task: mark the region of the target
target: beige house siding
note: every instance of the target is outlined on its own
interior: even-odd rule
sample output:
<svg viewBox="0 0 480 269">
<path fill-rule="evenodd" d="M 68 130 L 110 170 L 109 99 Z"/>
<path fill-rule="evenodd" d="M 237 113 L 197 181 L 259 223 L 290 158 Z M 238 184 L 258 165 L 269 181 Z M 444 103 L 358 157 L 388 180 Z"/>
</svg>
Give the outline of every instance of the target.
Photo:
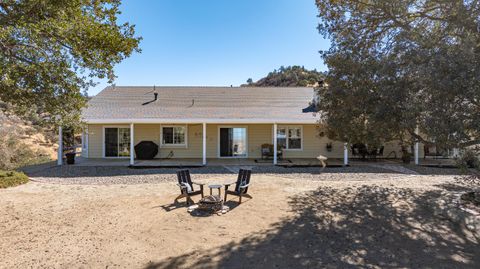
<svg viewBox="0 0 480 269">
<path fill-rule="evenodd" d="M 320 155 L 326 156 L 330 158 L 343 158 L 343 153 L 344 147 L 342 142 L 335 141 L 329 140 L 326 136 L 320 137 L 320 130 L 318 125 L 302 125 L 303 150 L 284 150 L 285 158 L 314 158 Z M 332 150 L 330 151 L 327 150 L 327 143 L 332 143 Z M 295 126 L 295 125 L 281 125 L 278 126 L 282 127 Z"/>
<path fill-rule="evenodd" d="M 166 124 L 164 125 L 156 125 L 158 130 L 163 126 L 186 126 L 187 129 L 186 146 L 162 146 L 160 142 L 160 132 L 156 138 L 156 143 L 160 146 L 159 153 L 159 158 L 166 158 L 172 152 L 172 158 L 202 158 L 202 124 L 191 124 L 187 125 L 183 124 Z"/>
<path fill-rule="evenodd" d="M 202 154 L 202 125 L 200 124 L 183 125 L 177 124 L 168 124 L 164 126 L 187 126 L 188 131 L 187 138 L 188 147 L 165 146 L 161 146 L 157 158 L 165 158 L 173 151 L 173 158 L 201 158 Z M 129 127 L 129 125 L 116 125 L 114 124 L 110 125 L 88 125 L 89 143 L 88 147 L 89 151 L 89 158 L 103 158 L 103 131 L 104 127 L 112 126 L 119 127 Z M 161 124 L 134 124 L 134 141 L 135 145 L 142 141 L 152 141 L 158 145 L 161 145 L 160 140 Z"/>
<path fill-rule="evenodd" d="M 135 124 L 134 127 L 134 144 L 136 145 L 142 141 L 151 141 L 159 145 L 160 139 L 160 129 L 159 125 L 155 124 Z M 160 157 L 158 155 L 158 153 L 156 157 Z"/>
<path fill-rule="evenodd" d="M 166 124 L 162 125 L 158 124 L 134 124 L 134 141 L 135 145 L 143 141 L 152 141 L 160 146 L 159 153 L 156 157 L 159 158 L 165 158 L 171 154 L 171 158 L 199 158 L 202 154 L 202 124 Z M 161 145 L 161 128 L 168 126 L 185 126 L 187 129 L 187 146 L 171 146 Z"/>
<path fill-rule="evenodd" d="M 88 128 L 88 137 L 89 135 L 88 144 L 88 154 L 89 158 L 101 158 L 102 156 L 103 144 L 102 146 L 103 140 L 103 125 L 89 125 Z"/>
<path fill-rule="evenodd" d="M 162 126 L 187 126 L 187 146 L 161 146 L 160 140 L 161 124 L 135 124 L 134 129 L 134 143 L 137 144 L 142 141 L 152 141 L 160 146 L 159 153 L 156 158 L 165 158 L 172 153 L 174 158 L 202 158 L 202 124 L 190 124 L 186 125 L 178 124 L 166 124 Z M 219 127 L 247 127 L 247 134 L 248 158 L 261 158 L 261 145 L 267 143 L 273 143 L 273 124 L 234 124 L 230 125 L 224 124 L 207 124 L 207 158 L 218 158 L 219 135 Z M 303 150 L 285 150 L 285 158 L 314 158 L 321 154 L 330 158 L 343 158 L 343 143 L 338 141 L 333 141 L 324 136 L 319 136 L 320 131 L 318 125 L 302 125 Z M 89 125 L 88 128 L 89 139 L 88 140 L 89 158 L 103 158 L 103 128 L 107 126 L 130 127 L 127 125 L 113 125 Z M 400 149 L 396 141 L 385 143 L 384 157 L 395 157 L 390 152 L 395 152 L 398 159 L 401 155 Z M 327 143 L 332 143 L 332 150 L 327 152 Z M 420 144 L 420 157 L 423 158 L 423 146 Z M 286 126 L 300 126 L 298 125 L 292 125 L 278 124 L 279 127 Z"/>
<path fill-rule="evenodd" d="M 88 154 L 89 158 L 102 158 L 103 156 L 103 146 L 104 148 L 103 142 L 104 128 L 107 127 L 114 127 L 129 128 L 129 125 L 120 124 L 110 124 L 106 125 L 94 124 L 95 125 L 90 124 L 89 126 L 88 124 L 88 137 L 89 135 L 88 144 L 88 149 L 89 153 Z"/>
<path fill-rule="evenodd" d="M 248 125 L 248 154 L 249 158 L 261 158 L 261 144 L 273 144 L 273 125 L 266 124 L 264 125 Z"/>
<path fill-rule="evenodd" d="M 209 124 L 207 127 L 207 158 L 218 158 L 219 142 L 219 127 L 247 127 L 247 136 L 248 158 L 261 158 L 261 145 L 267 143 L 272 143 L 273 138 L 272 133 L 273 129 L 273 125 L 265 124 L 238 124 L 226 125 Z M 201 145 L 199 155 L 201 157 Z M 200 138 L 200 145 L 201 143 L 201 136 Z"/>
</svg>

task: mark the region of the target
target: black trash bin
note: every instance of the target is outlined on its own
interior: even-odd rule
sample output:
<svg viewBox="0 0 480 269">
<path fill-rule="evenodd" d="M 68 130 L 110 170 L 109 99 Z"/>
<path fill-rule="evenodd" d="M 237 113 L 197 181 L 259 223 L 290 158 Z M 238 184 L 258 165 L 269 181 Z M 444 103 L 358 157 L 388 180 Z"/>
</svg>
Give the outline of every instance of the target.
<svg viewBox="0 0 480 269">
<path fill-rule="evenodd" d="M 66 158 L 66 160 L 67 164 L 71 165 L 75 163 L 75 156 L 76 154 L 72 152 L 67 153 L 65 154 Z"/>
</svg>

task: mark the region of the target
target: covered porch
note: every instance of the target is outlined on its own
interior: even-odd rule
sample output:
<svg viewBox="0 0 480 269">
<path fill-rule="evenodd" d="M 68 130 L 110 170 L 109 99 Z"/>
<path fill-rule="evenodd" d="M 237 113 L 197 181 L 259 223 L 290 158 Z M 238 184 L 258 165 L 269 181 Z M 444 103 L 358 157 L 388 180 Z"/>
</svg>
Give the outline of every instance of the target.
<svg viewBox="0 0 480 269">
<path fill-rule="evenodd" d="M 106 167 L 110 166 L 114 167 L 119 166 L 123 167 L 128 166 L 135 168 L 146 168 L 153 167 L 151 168 L 172 167 L 193 167 L 214 166 L 270 166 L 274 164 L 270 162 L 259 162 L 255 159 L 216 159 L 218 158 L 207 159 L 207 165 L 204 165 L 201 158 L 190 158 L 168 159 L 139 160 L 135 160 L 134 164 L 130 165 L 130 159 L 116 159 L 94 158 L 77 157 L 74 166 L 95 167 L 102 166 Z M 303 166 L 320 166 L 319 160 L 312 158 L 296 158 L 298 159 L 283 160 L 279 160 L 277 164 L 279 166 L 290 166 L 294 167 Z M 327 165 L 328 166 L 343 166 L 343 159 L 329 159 Z"/>
<path fill-rule="evenodd" d="M 293 162 L 303 164 L 320 163 L 315 158 L 320 155 L 328 156 L 329 159 L 347 157 L 346 150 L 343 143 L 337 142 L 332 143 L 326 138 L 318 138 L 316 124 L 299 122 L 273 123 L 256 122 L 252 123 L 234 122 L 197 123 L 184 122 L 166 123 L 100 123 L 88 124 L 82 135 L 82 158 L 77 161 L 78 165 L 90 165 L 94 163 L 131 166 L 199 166 L 225 164 L 282 165 L 286 165 Z M 151 142 L 158 146 L 158 152 L 151 160 L 141 160 L 134 149 L 141 142 Z M 265 145 L 271 145 L 271 152 L 275 148 L 279 149 L 277 154 L 264 155 Z M 58 157 L 58 165 L 63 164 L 63 148 L 59 148 Z M 59 143 L 63 143 L 62 131 L 59 127 Z M 349 160 L 343 160 L 342 164 L 347 164 Z M 330 148 L 324 146 L 330 144 Z"/>
<path fill-rule="evenodd" d="M 327 157 L 329 165 L 350 165 L 354 160 L 348 144 L 318 136 L 318 125 L 310 123 L 295 122 L 269 123 L 261 122 L 251 123 L 226 121 L 222 122 L 178 122 L 172 123 L 96 123 L 88 124 L 82 136 L 82 149 L 81 158 L 77 158 L 77 166 L 124 166 L 147 167 L 178 167 L 216 165 L 258 165 L 307 166 L 320 165 L 316 157 L 320 155 Z M 142 141 L 151 141 L 159 146 L 159 153 L 152 160 L 141 160 L 137 158 L 134 149 Z M 262 149 L 263 144 L 270 144 L 275 148 L 281 148 L 282 155 L 273 154 L 268 158 L 263 158 Z M 420 145 L 416 144 L 414 154 L 414 162 L 419 165 L 422 160 L 419 153 Z M 60 146 L 58 153 L 58 164 L 63 165 L 63 151 Z M 59 143 L 63 144 L 62 128 L 59 127 Z"/>
</svg>

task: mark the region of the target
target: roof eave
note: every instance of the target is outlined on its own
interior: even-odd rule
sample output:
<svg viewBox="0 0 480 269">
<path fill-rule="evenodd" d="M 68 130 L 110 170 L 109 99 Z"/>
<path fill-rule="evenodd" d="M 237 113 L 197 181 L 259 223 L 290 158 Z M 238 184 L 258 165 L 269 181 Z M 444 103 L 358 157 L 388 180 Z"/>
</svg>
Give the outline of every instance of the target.
<svg viewBox="0 0 480 269">
<path fill-rule="evenodd" d="M 206 119 L 151 119 L 141 118 L 139 119 L 84 119 L 84 122 L 88 124 L 128 124 L 132 123 L 137 124 L 168 124 L 176 123 L 187 124 L 197 124 L 201 123 L 214 124 L 271 124 L 275 123 L 290 124 L 314 124 L 318 123 L 318 119 L 312 118 L 311 120 L 301 119 L 280 119 L 282 118 L 274 119 L 210 119 L 212 118 Z"/>
</svg>

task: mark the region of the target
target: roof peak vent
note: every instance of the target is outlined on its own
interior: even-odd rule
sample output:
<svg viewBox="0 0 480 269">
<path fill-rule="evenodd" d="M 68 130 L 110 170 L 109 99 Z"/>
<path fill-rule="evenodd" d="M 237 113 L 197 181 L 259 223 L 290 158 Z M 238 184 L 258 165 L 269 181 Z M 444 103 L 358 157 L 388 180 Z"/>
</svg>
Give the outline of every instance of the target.
<svg viewBox="0 0 480 269">
<path fill-rule="evenodd" d="M 144 103 L 141 105 L 148 105 L 148 104 L 156 102 L 158 99 L 158 93 L 156 92 L 156 88 L 154 84 L 153 91 L 147 93 L 149 94 L 153 92 L 154 96 L 154 99 L 150 101 Z"/>
</svg>

